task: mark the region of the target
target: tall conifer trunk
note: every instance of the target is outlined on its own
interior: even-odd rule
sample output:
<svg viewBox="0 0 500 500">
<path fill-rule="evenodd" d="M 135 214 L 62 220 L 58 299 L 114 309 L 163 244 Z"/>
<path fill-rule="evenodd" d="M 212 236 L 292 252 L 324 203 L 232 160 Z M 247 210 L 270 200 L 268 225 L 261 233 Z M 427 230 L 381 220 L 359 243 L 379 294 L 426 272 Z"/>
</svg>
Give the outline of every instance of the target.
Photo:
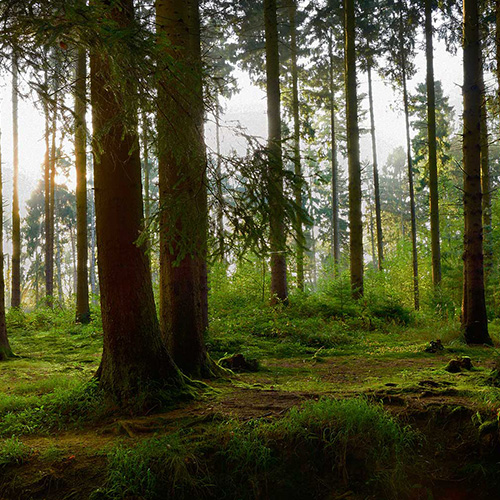
<svg viewBox="0 0 500 500">
<path fill-rule="evenodd" d="M 401 67 L 401 74 L 405 120 L 407 159 L 410 206 L 411 230 L 412 252 L 413 285 L 414 299 L 414 307 L 417 311 L 420 307 L 419 290 L 418 255 L 415 200 L 413 176 L 413 165 L 411 151 L 411 144 L 409 114 L 409 107 L 407 87 L 407 65 L 405 49 L 403 42 L 404 25 L 403 22 L 403 5 L 400 1 L 400 45 Z"/>
<path fill-rule="evenodd" d="M 481 149 L 481 179 L 482 201 L 483 231 L 483 242 L 484 264 L 485 281 L 487 282 L 488 277 L 492 267 L 493 250 L 491 238 L 492 224 L 491 201 L 491 188 L 489 158 L 489 142 L 488 123 L 487 102 L 486 91 L 484 81 L 484 58 L 482 44 L 480 45 L 481 55 L 481 61 L 479 78 L 482 97 L 481 104 L 481 121 L 480 125 Z"/>
<path fill-rule="evenodd" d="M 436 113 L 434 72 L 433 57 L 433 35 L 432 12 L 432 0 L 425 0 L 425 26 L 426 48 L 426 57 L 427 71 L 426 76 L 427 98 L 428 161 L 429 169 L 430 222 L 431 230 L 432 279 L 433 285 L 438 286 L 441 281 L 441 263 L 440 240 L 439 213 L 439 208 L 438 203 L 439 199 L 436 142 Z"/>
<path fill-rule="evenodd" d="M 0 362 L 13 356 L 13 354 L 8 339 L 6 323 L 5 300 L 4 266 L 3 241 L 3 203 L 0 203 Z M 3 187 L 2 172 L 1 149 L 0 145 L 0 200 L 3 200 Z"/>
<path fill-rule="evenodd" d="M 297 56 L 296 15 L 296 0 L 288 0 L 288 8 L 290 27 L 291 74 L 292 80 L 292 104 L 293 126 L 293 154 L 294 172 L 297 178 L 301 182 L 296 182 L 294 190 L 295 203 L 299 207 L 303 207 L 302 192 L 303 187 L 300 142 L 300 125 L 299 102 L 298 77 Z M 305 240 L 302 222 L 299 218 L 297 222 L 296 235 L 297 240 L 296 251 L 297 273 L 297 287 L 300 291 L 304 291 L 304 254 Z"/>
<path fill-rule="evenodd" d="M 373 167 L 374 200 L 375 202 L 375 214 L 377 242 L 377 266 L 379 270 L 382 270 L 384 257 L 383 250 L 383 238 L 381 214 L 380 192 L 379 183 L 377 149 L 376 138 L 374 112 L 372 84 L 371 69 L 371 65 L 369 62 L 367 71 L 368 73 L 368 80 L 370 120 L 370 126 L 372 145 Z"/>
<path fill-rule="evenodd" d="M 359 145 L 359 132 L 357 104 L 356 60 L 355 49 L 355 17 L 354 0 L 344 0 L 345 22 L 345 71 L 347 134 L 347 142 L 349 173 L 349 215 L 350 237 L 350 257 L 351 285 L 353 296 L 358 299 L 363 296 L 363 243 L 362 210 L 361 171 Z"/>
<path fill-rule="evenodd" d="M 283 190 L 283 173 L 281 125 L 279 67 L 278 33 L 276 0 L 264 0 L 265 47 L 266 57 L 266 84 L 268 127 L 268 174 L 267 178 L 269 195 L 269 205 L 271 264 L 271 303 L 288 302 L 286 256 L 286 239 L 284 223 Z"/>
<path fill-rule="evenodd" d="M 150 270 L 144 247 L 135 244 L 143 225 L 143 205 L 141 179 L 141 168 L 137 130 L 136 115 L 126 111 L 135 94 L 134 83 L 131 79 L 116 81 L 113 57 L 94 48 L 91 52 L 90 62 L 94 165 L 96 226 L 99 257 L 98 261 L 103 329 L 103 355 L 98 374 L 101 386 L 123 405 L 144 392 L 166 387 L 172 389 L 181 386 L 180 376 L 162 340 L 154 302 Z M 129 35 L 133 31 L 129 28 L 133 18 L 133 0 L 119 0 L 111 3 L 107 1 L 100 4 L 109 9 L 107 16 Z"/>
<path fill-rule="evenodd" d="M 338 171 L 337 152 L 336 129 L 335 106 L 335 85 L 334 76 L 333 53 L 333 45 L 332 34 L 328 36 L 329 58 L 329 82 L 330 104 L 330 124 L 331 130 L 330 134 L 331 148 L 331 173 L 332 177 L 331 186 L 332 229 L 331 254 L 332 255 L 335 269 L 334 271 L 336 275 L 339 271 L 340 257 L 340 230 L 339 211 L 338 188 Z"/>
<path fill-rule="evenodd" d="M 12 106 L 13 128 L 13 192 L 12 215 L 12 283 L 11 306 L 17 308 L 21 307 L 21 241 L 20 224 L 19 201 L 19 156 L 18 133 L 18 95 L 19 91 L 18 84 L 18 59 L 14 53 L 12 61 Z"/>
<path fill-rule="evenodd" d="M 204 108 L 203 104 L 200 41 L 200 25 L 198 0 L 156 0 L 157 31 L 160 44 L 166 47 L 160 57 L 165 56 L 163 61 L 176 61 L 171 68 L 160 60 L 161 76 L 158 87 L 158 127 L 159 179 L 161 214 L 160 241 L 160 316 L 162 331 L 168 347 L 176 363 L 182 371 L 193 376 L 211 376 L 213 366 L 209 359 L 204 342 L 204 337 L 208 324 L 208 294 L 206 257 L 207 251 L 207 227 L 208 223 L 206 161 L 203 127 Z"/>
<path fill-rule="evenodd" d="M 88 287 L 88 250 L 87 227 L 87 188 L 86 165 L 86 80 L 87 73 L 86 68 L 86 52 L 84 48 L 79 48 L 77 58 L 75 92 L 75 154 L 76 176 L 76 206 L 77 228 L 77 258 L 76 301 L 76 321 L 86 324 L 90 321 L 89 292 Z"/>
<path fill-rule="evenodd" d="M 464 0 L 463 4 L 464 20 L 463 34 L 464 74 L 463 94 L 464 98 L 464 131 L 463 140 L 464 182 L 464 290 L 462 308 L 462 326 L 464 330 L 465 339 L 468 344 L 492 344 L 488 331 L 488 326 L 485 299 L 484 286 L 482 224 L 481 160 L 481 105 L 482 97 L 480 77 L 481 69 L 478 4 L 478 0 Z"/>
</svg>

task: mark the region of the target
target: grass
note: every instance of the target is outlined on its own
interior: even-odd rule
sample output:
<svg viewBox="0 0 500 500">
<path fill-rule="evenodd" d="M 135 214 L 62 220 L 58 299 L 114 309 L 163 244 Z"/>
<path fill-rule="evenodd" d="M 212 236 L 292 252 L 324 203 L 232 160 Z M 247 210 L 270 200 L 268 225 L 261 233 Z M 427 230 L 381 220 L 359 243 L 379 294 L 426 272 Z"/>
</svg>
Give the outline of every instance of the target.
<svg viewBox="0 0 500 500">
<path fill-rule="evenodd" d="M 178 433 L 144 441 L 133 447 L 117 446 L 108 456 L 108 477 L 106 487 L 98 493 L 112 499 L 133 496 L 150 499 L 169 498 L 233 498 L 236 491 L 238 498 L 254 498 L 270 492 L 280 491 L 286 498 L 306 498 L 323 486 L 325 468 L 330 470 L 329 479 L 331 486 L 348 487 L 361 492 L 369 485 L 372 491 L 380 491 L 387 498 L 396 498 L 403 491 L 409 446 L 415 443 L 415 435 L 401 426 L 379 406 L 362 399 L 342 401 L 325 398 L 293 410 L 283 418 L 273 423 L 258 421 L 243 423 L 231 420 L 206 430 L 200 435 Z M 308 464 L 308 474 L 303 473 L 303 464 Z"/>
<path fill-rule="evenodd" d="M 25 446 L 17 437 L 13 437 L 5 440 L 0 445 L 0 468 L 10 465 L 19 465 L 23 463 L 28 459 L 32 452 L 29 447 Z"/>
</svg>

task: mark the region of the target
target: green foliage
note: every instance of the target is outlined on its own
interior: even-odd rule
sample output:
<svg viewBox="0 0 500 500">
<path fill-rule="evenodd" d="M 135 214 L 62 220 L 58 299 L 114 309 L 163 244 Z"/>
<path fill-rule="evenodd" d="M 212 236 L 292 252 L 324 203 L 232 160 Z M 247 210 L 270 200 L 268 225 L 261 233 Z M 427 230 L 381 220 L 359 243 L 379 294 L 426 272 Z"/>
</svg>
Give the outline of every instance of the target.
<svg viewBox="0 0 500 500">
<path fill-rule="evenodd" d="M 97 387 L 97 381 L 93 380 L 68 389 L 57 389 L 50 393 L 29 398 L 6 398 L 0 401 L 0 435 L 5 436 L 46 432 L 80 424 L 85 421 L 97 418 L 102 415 L 104 406 L 102 396 Z"/>
<path fill-rule="evenodd" d="M 127 497 L 137 497 L 149 499 L 178 498 L 197 498 L 197 491 L 199 486 L 192 474 L 196 470 L 194 466 L 194 457 L 186 453 L 186 445 L 182 442 L 177 434 L 146 440 L 133 447 L 119 446 L 112 450 L 108 456 L 108 478 L 106 486 L 103 492 L 106 498 L 115 499 L 121 499 Z"/>
<path fill-rule="evenodd" d="M 31 453 L 31 449 L 25 445 L 16 437 L 10 437 L 12 438 L 5 439 L 0 446 L 0 467 L 16 464 L 17 465 L 24 463 Z"/>
</svg>

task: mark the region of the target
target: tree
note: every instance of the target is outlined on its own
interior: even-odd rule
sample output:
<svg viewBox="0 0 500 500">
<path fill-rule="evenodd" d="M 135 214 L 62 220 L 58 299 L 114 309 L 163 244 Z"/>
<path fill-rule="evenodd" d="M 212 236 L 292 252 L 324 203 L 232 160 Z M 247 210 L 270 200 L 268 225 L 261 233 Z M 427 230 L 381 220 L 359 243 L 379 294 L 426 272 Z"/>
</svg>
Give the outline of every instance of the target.
<svg viewBox="0 0 500 500">
<path fill-rule="evenodd" d="M 346 103 L 348 160 L 349 166 L 349 213 L 350 235 L 350 256 L 351 286 L 354 298 L 360 298 L 363 294 L 363 246 L 362 213 L 361 171 L 359 145 L 359 133 L 357 103 L 356 60 L 355 45 L 355 17 L 354 0 L 344 0 L 345 20 L 345 71 Z"/>
<path fill-rule="evenodd" d="M 288 0 L 288 8 L 290 27 L 290 52 L 291 66 L 292 88 L 292 104 L 293 126 L 293 154 L 294 172 L 297 179 L 294 188 L 295 203 L 301 208 L 303 204 L 302 195 L 302 172 L 300 142 L 300 126 L 298 76 L 297 59 L 297 9 L 296 0 Z M 305 241 L 302 220 L 299 218 L 296 225 L 297 239 L 296 255 L 297 267 L 297 287 L 300 291 L 304 291 L 304 253 Z"/>
<path fill-rule="evenodd" d="M 8 339 L 6 323 L 5 302 L 4 264 L 3 243 L 3 203 L 0 203 L 0 362 L 13 356 L 12 350 Z M 0 200 L 3 200 L 3 195 L 2 190 L 3 188 L 2 175 L 1 148 L 0 150 Z"/>
<path fill-rule="evenodd" d="M 194 376 L 210 376 L 212 366 L 207 355 L 204 338 L 208 323 L 208 294 L 206 257 L 207 251 L 207 224 L 206 159 L 203 135 L 203 121 L 204 111 L 202 89 L 199 6 L 197 0 L 157 0 L 156 7 L 160 77 L 158 84 L 158 131 L 160 206 L 161 211 L 160 232 L 160 319 L 164 338 L 173 358 L 182 371 Z"/>
<path fill-rule="evenodd" d="M 19 201 L 19 156 L 18 133 L 18 96 L 19 92 L 18 83 L 18 59 L 15 51 L 12 60 L 12 102 L 13 124 L 13 191 L 12 216 L 12 283 L 11 306 L 17 308 L 21 307 L 21 245 L 20 224 Z"/>
<path fill-rule="evenodd" d="M 85 121 L 86 111 L 86 53 L 85 48 L 79 47 L 77 57 L 75 88 L 75 156 L 76 178 L 76 203 L 77 225 L 77 272 L 76 295 L 76 321 L 86 324 L 90 321 L 89 294 L 88 287 L 88 263 L 87 218 L 87 193 L 86 170 L 86 125 Z"/>
<path fill-rule="evenodd" d="M 478 0 L 464 0 L 463 35 L 464 81 L 463 89 L 464 103 L 464 124 L 463 147 L 464 179 L 464 272 L 463 276 L 464 288 L 462 306 L 462 325 L 467 344 L 493 344 L 488 332 L 484 287 L 482 217 L 481 168 L 481 135 L 480 131 L 482 94 L 481 90 L 480 79 L 482 61 L 480 51 Z"/>
<path fill-rule="evenodd" d="M 271 260 L 271 303 L 288 302 L 286 256 L 286 240 L 284 222 L 283 184 L 283 172 L 280 103 L 279 60 L 276 0 L 264 0 L 265 41 L 266 55 L 266 84 L 268 127 L 268 175 L 270 238 Z"/>
<path fill-rule="evenodd" d="M 134 100 L 135 92 L 132 58 L 134 10 L 132 0 L 120 0 L 113 2 L 98 2 L 103 12 L 100 22 L 102 39 L 91 49 L 90 66 L 92 117 L 94 134 L 93 141 L 95 180 L 95 204 L 103 334 L 103 355 L 97 375 L 103 388 L 122 404 L 127 404 L 130 399 L 147 391 L 164 388 L 170 391 L 179 387 L 182 383 L 177 369 L 162 339 L 155 308 L 149 264 L 143 245 L 137 245 L 136 241 L 142 228 L 143 210 L 140 161 Z M 114 43 L 119 38 L 119 47 Z"/>
<path fill-rule="evenodd" d="M 436 113 L 435 90 L 433 56 L 433 36 L 432 13 L 432 0 L 425 0 L 425 27 L 426 49 L 426 60 L 427 74 L 426 78 L 427 94 L 428 155 L 429 181 L 430 208 L 431 244 L 432 264 L 432 280 L 434 286 L 438 286 L 441 281 L 441 258 L 440 243 L 438 178 L 436 143 Z"/>
</svg>

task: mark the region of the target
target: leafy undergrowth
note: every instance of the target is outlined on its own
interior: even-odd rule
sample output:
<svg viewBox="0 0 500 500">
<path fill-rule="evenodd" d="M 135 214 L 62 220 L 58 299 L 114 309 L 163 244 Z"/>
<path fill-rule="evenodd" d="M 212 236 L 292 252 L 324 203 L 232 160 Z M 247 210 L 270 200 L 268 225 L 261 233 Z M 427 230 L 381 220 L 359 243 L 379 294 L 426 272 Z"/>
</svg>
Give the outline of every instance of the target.
<svg viewBox="0 0 500 500">
<path fill-rule="evenodd" d="M 290 306 L 271 309 L 261 301 L 225 293 L 212 298 L 211 330 L 206 340 L 213 358 L 239 353 L 258 362 L 259 371 L 210 382 L 215 391 L 170 411 L 139 416 L 108 412 L 92 378 L 101 358 L 102 334 L 98 320 L 88 326 L 72 325 L 72 313 L 41 311 L 25 314 L 11 312 L 8 319 L 11 344 L 18 357 L 0 364 L 0 450 L 1 496 L 8 498 L 245 498 L 493 498 L 500 495 L 500 435 L 498 429 L 500 398 L 496 349 L 466 346 L 461 340 L 458 321 L 428 312 L 413 314 L 391 297 L 370 298 L 364 303 L 355 303 L 341 290 L 326 290 L 318 295 L 293 295 Z M 470 355 L 473 369 L 451 374 L 444 369 L 450 359 Z M 442 339 L 444 349 L 434 353 L 424 351 L 430 340 Z M 500 324 L 493 320 L 489 329 L 498 346 Z M 456 484 L 466 496 L 452 496 Z M 477 484 L 483 488 L 482 493 L 469 496 Z"/>
</svg>

